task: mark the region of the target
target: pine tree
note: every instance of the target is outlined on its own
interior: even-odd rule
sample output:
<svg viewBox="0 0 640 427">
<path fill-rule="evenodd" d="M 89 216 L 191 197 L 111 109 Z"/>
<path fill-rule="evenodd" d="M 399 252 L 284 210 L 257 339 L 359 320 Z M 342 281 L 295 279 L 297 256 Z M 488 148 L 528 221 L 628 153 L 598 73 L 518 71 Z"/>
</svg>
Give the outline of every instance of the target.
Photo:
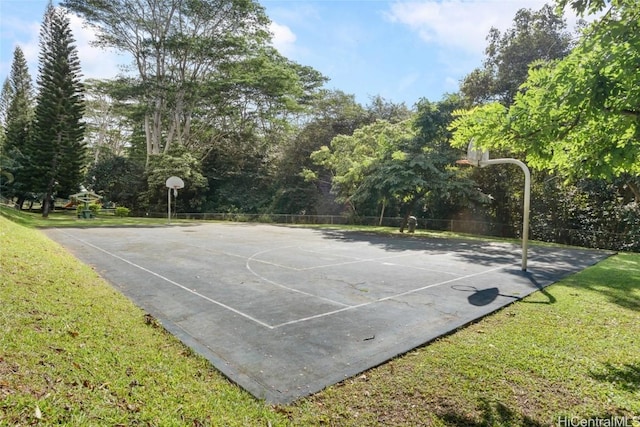
<svg viewBox="0 0 640 427">
<path fill-rule="evenodd" d="M 17 205 L 21 207 L 28 190 L 26 184 L 28 176 L 25 166 L 29 158 L 29 143 L 31 123 L 33 118 L 33 97 L 31 81 L 26 60 L 20 47 L 15 47 L 14 54 L 10 75 L 3 90 L 4 123 L 3 160 L 3 184 L 2 189 L 5 196 L 18 198 Z"/>
<path fill-rule="evenodd" d="M 33 191 L 44 194 L 43 209 L 43 217 L 47 217 L 52 208 L 51 203 L 54 196 L 67 196 L 77 191 L 82 178 L 82 172 L 86 156 L 86 145 L 84 141 L 84 124 L 82 120 L 84 110 L 83 87 L 80 81 L 80 65 L 68 19 L 62 10 L 56 9 L 49 2 L 40 33 L 40 52 L 39 61 L 38 92 L 31 144 L 31 159 L 30 166 Z"/>
<path fill-rule="evenodd" d="M 11 83 L 8 77 L 4 80 L 0 94 L 0 128 L 2 131 L 0 134 L 0 138 L 4 141 L 8 110 L 13 96 L 13 92 L 12 88 Z M 0 147 L 4 145 L 0 144 Z"/>
</svg>

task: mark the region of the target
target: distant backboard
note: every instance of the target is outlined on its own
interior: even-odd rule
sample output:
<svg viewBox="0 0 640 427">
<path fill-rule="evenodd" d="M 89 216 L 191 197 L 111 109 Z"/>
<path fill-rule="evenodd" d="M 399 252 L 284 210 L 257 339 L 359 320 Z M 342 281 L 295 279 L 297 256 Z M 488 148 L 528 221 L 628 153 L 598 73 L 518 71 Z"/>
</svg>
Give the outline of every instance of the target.
<svg viewBox="0 0 640 427">
<path fill-rule="evenodd" d="M 184 182 L 181 178 L 174 176 L 172 176 L 166 180 L 166 187 L 174 189 L 180 189 L 184 188 Z"/>
</svg>

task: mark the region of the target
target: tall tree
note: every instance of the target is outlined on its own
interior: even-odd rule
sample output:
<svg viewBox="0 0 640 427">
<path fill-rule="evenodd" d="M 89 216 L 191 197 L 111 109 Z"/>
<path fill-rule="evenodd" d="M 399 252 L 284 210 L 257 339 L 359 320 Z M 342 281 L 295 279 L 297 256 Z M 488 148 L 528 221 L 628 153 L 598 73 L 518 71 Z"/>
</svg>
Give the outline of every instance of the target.
<svg viewBox="0 0 640 427">
<path fill-rule="evenodd" d="M 503 32 L 494 27 L 490 31 L 487 37 L 488 45 L 485 51 L 485 59 L 482 68 L 475 69 L 461 82 L 461 91 L 472 105 L 496 100 L 504 105 L 510 105 L 513 101 L 520 85 L 526 80 L 529 66 L 532 62 L 542 60 L 547 61 L 561 58 L 567 55 L 570 49 L 572 36 L 566 29 L 566 21 L 554 11 L 551 6 L 546 5 L 539 10 L 521 9 L 515 15 L 512 26 Z"/>
<path fill-rule="evenodd" d="M 11 177 L 11 182 L 3 188 L 10 197 L 17 197 L 17 205 L 21 207 L 28 191 L 27 183 L 29 178 L 28 172 L 25 168 L 29 158 L 28 145 L 33 115 L 33 93 L 27 63 L 23 53 L 20 47 L 15 47 L 13 61 L 6 91 L 3 91 L 8 102 L 4 119 L 4 137 L 3 150 L 7 158 L 6 172 L 5 179 Z"/>
<path fill-rule="evenodd" d="M 315 86 L 321 79 L 318 73 L 287 61 L 269 46 L 268 20 L 263 8 L 254 0 L 64 0 L 63 5 L 84 17 L 98 32 L 97 41 L 99 45 L 120 50 L 130 54 L 133 58 L 136 75 L 132 92 L 144 106 L 144 127 L 148 156 L 168 151 L 173 144 L 213 146 L 229 133 L 247 129 L 248 119 L 258 120 L 273 119 L 278 116 L 273 111 L 274 102 L 289 108 L 303 97 L 305 91 Z"/>
<path fill-rule="evenodd" d="M 550 61 L 566 56 L 570 50 L 572 37 L 561 14 L 556 13 L 551 6 L 546 5 L 539 10 L 520 9 L 514 17 L 511 27 L 503 31 L 492 28 L 487 37 L 488 44 L 485 50 L 485 58 L 482 67 L 476 69 L 461 81 L 461 91 L 468 106 L 479 105 L 489 102 L 495 102 L 508 107 L 513 103 L 521 85 L 525 82 L 530 64 L 537 61 Z M 498 166 L 493 168 L 473 169 L 471 173 L 483 192 L 491 195 L 491 202 L 487 207 L 486 216 L 494 223 L 504 229 L 499 233 L 509 235 L 509 225 L 521 219 L 521 201 L 519 197 L 522 186 L 522 175 L 518 169 L 504 166 Z M 493 152 L 496 156 L 520 157 L 522 153 L 513 153 L 505 148 L 499 153 Z"/>
<path fill-rule="evenodd" d="M 44 194 L 42 214 L 46 218 L 52 208 L 51 204 L 54 195 L 65 196 L 76 192 L 83 177 L 82 169 L 85 165 L 86 149 L 84 141 L 84 124 L 82 120 L 84 107 L 83 94 L 83 87 L 80 81 L 80 65 L 69 21 L 63 10 L 54 8 L 50 2 L 41 25 L 38 85 L 38 91 L 32 137 L 29 150 L 30 154 L 29 170 L 32 178 L 31 185 L 32 190 Z"/>
<path fill-rule="evenodd" d="M 550 64 L 538 64 L 531 68 L 528 79 L 522 87 L 526 90 L 516 97 L 516 102 L 509 108 L 499 104 L 490 104 L 462 113 L 453 125 L 456 129 L 455 144 L 464 145 L 472 136 L 483 148 L 516 150 L 526 153 L 529 164 L 536 168 L 554 171 L 566 176 L 579 178 L 586 177 L 612 179 L 626 174 L 632 178 L 628 185 L 635 186 L 635 178 L 640 175 L 640 89 L 638 85 L 640 56 L 640 4 L 631 0 L 621 0 L 612 3 L 609 11 L 586 29 L 578 44 L 566 58 Z M 636 199 L 640 201 L 640 191 L 635 187 Z"/>
</svg>

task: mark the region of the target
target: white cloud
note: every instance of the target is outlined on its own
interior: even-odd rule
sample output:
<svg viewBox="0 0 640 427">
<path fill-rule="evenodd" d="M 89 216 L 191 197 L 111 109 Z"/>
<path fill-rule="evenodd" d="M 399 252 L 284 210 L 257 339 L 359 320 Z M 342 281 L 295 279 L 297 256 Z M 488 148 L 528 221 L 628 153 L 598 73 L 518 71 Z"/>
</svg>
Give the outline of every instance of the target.
<svg viewBox="0 0 640 427">
<path fill-rule="evenodd" d="M 270 22 L 269 29 L 273 36 L 272 41 L 273 46 L 282 54 L 285 56 L 291 54 L 294 49 L 297 38 L 293 32 L 288 26 L 276 23 L 277 22 Z"/>
<path fill-rule="evenodd" d="M 2 39 L 3 61 L 0 67 L 1 76 L 9 76 L 14 51 L 16 46 L 20 47 L 24 55 L 28 65 L 31 76 L 34 77 L 37 70 L 38 58 L 39 50 L 38 39 L 40 24 L 39 22 L 29 22 L 12 17 L 5 17 L 2 21 Z"/>
<path fill-rule="evenodd" d="M 83 78 L 106 79 L 114 78 L 120 71 L 120 66 L 130 62 L 124 56 L 112 51 L 108 51 L 92 46 L 91 42 L 95 40 L 95 34 L 94 30 L 84 25 L 82 18 L 74 15 L 69 15 L 70 25 L 74 38 L 82 71 Z"/>
<path fill-rule="evenodd" d="M 427 0 L 425 1 L 397 1 L 391 4 L 387 17 L 392 22 L 404 24 L 417 33 L 423 41 L 437 45 L 457 48 L 475 54 L 482 54 L 486 45 L 486 37 L 491 27 L 503 30 L 511 26 L 515 14 L 520 8 L 540 9 L 544 4 L 545 0 L 530 0 L 526 1 L 516 0 L 505 1 L 501 0 L 445 0 L 439 1 Z"/>
<path fill-rule="evenodd" d="M 74 15 L 68 15 L 71 29 L 80 62 L 82 78 L 106 79 L 115 77 L 119 71 L 119 65 L 129 62 L 122 56 L 114 52 L 105 51 L 94 47 L 90 44 L 95 38 L 95 33 L 91 29 L 84 26 L 81 18 Z M 41 22 L 26 21 L 11 17 L 3 21 L 2 41 L 3 49 L 10 48 L 6 45 L 12 44 L 11 53 L 7 61 L 2 63 L 1 70 L 3 75 L 9 74 L 15 46 L 20 46 L 25 56 L 31 76 L 35 81 L 38 71 L 38 59 L 40 51 L 39 38 Z"/>
</svg>

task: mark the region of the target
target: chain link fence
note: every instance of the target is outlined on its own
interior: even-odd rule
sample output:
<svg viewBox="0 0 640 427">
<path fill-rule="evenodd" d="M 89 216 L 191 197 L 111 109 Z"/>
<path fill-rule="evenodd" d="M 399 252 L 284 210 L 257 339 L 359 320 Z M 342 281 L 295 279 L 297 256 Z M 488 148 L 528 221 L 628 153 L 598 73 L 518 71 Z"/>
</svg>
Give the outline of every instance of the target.
<svg viewBox="0 0 640 427">
<path fill-rule="evenodd" d="M 173 218 L 180 219 L 230 221 L 269 223 L 278 224 L 353 225 L 378 226 L 400 228 L 403 218 L 399 217 L 354 217 L 346 215 L 313 215 L 291 214 L 257 214 L 235 213 L 176 213 Z M 530 239 L 583 247 L 627 251 L 640 252 L 640 235 L 631 232 L 625 233 L 614 233 L 598 230 L 564 229 L 553 229 L 538 227 L 532 225 L 530 229 Z M 483 221 L 447 219 L 432 219 L 418 218 L 416 230 L 445 231 L 464 234 L 509 238 L 520 238 L 522 231 L 522 224 L 506 224 Z M 166 217 L 167 213 L 147 213 L 149 217 Z"/>
</svg>

